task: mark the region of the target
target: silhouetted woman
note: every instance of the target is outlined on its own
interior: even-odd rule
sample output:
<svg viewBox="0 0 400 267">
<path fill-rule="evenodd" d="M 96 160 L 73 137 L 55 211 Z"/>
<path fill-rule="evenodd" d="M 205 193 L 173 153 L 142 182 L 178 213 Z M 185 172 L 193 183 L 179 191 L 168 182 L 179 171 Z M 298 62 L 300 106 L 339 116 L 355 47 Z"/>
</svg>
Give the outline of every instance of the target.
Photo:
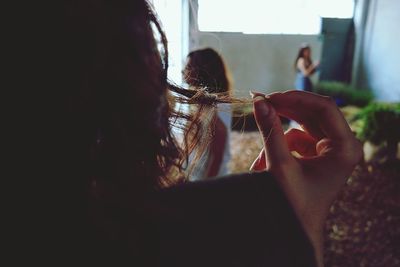
<svg viewBox="0 0 400 267">
<path fill-rule="evenodd" d="M 145 0 L 72 0 L 65 2 L 62 10 L 49 10 L 65 22 L 56 32 L 51 26 L 46 36 L 58 33 L 50 43 L 43 43 L 44 50 L 40 57 L 51 57 L 54 63 L 43 66 L 47 69 L 29 83 L 35 92 L 45 86 L 51 89 L 45 98 L 39 98 L 29 112 L 40 111 L 34 121 L 17 121 L 19 125 L 36 125 L 24 129 L 19 142 L 27 141 L 36 146 L 37 150 L 24 149 L 28 153 L 46 152 L 44 158 L 31 157 L 28 162 L 37 161 L 28 177 L 35 182 L 40 182 L 44 176 L 50 178 L 44 186 L 47 195 L 35 194 L 41 201 L 24 220 L 38 236 L 27 245 L 26 240 L 18 240 L 18 247 L 41 248 L 29 261 L 34 262 L 38 259 L 47 266 L 245 266 L 309 266 L 322 265 L 322 235 L 325 219 L 332 201 L 361 156 L 360 146 L 334 103 L 328 98 L 309 93 L 294 91 L 269 95 L 255 94 L 253 100 L 256 119 L 264 140 L 265 149 L 253 166 L 254 172 L 203 182 L 186 183 L 182 166 L 188 152 L 179 146 L 171 130 L 172 124 L 179 122 L 178 118 L 192 119 L 197 116 L 187 116 L 172 111 L 167 100 L 168 88 L 180 96 L 177 101 L 209 105 L 229 100 L 175 87 L 167 83 L 168 52 L 166 39 L 153 12 Z M 308 131 L 290 131 L 284 135 L 278 114 L 300 121 Z M 26 155 L 22 149 L 9 156 L 20 155 L 19 167 L 27 169 L 21 162 Z M 290 150 L 296 150 L 302 157 L 294 158 Z M 31 46 L 42 40 L 38 34 Z M 15 103 L 15 111 L 21 107 L 20 101 Z M 50 218 L 36 223 L 46 214 Z M 208 143 L 200 136 L 200 145 Z M 20 200 L 20 195 L 14 195 L 15 199 L 15 203 Z M 54 21 L 46 21 L 50 27 Z M 20 259 L 26 255 L 19 252 Z M 44 206 L 50 207 L 42 213 Z"/>
<path fill-rule="evenodd" d="M 213 117 L 211 127 L 214 127 L 211 141 L 206 151 L 200 158 L 195 169 L 190 173 L 191 180 L 201 180 L 209 177 L 220 176 L 228 174 L 228 164 L 231 158 L 230 147 L 230 137 L 232 116 L 230 104 L 220 103 L 211 115 Z M 227 97 L 231 96 L 231 84 L 226 66 L 221 56 L 214 50 L 210 48 L 206 48 L 190 52 L 187 57 L 187 62 L 183 72 L 184 79 L 189 86 L 196 90 L 205 90 L 205 92 Z"/>
<path fill-rule="evenodd" d="M 318 67 L 319 63 L 313 63 L 311 56 L 311 47 L 307 44 L 303 44 L 299 51 L 295 61 L 296 77 L 295 85 L 295 89 L 299 90 L 308 91 L 312 92 L 313 86 L 310 78 L 315 72 Z"/>
</svg>

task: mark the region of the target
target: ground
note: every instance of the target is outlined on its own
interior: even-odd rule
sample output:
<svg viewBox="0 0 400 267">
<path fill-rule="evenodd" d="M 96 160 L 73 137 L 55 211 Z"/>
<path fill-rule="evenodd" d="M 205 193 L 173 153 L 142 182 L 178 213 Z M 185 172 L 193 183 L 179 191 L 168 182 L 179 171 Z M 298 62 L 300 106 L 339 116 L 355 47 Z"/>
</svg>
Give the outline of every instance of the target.
<svg viewBox="0 0 400 267">
<path fill-rule="evenodd" d="M 325 256 L 326 266 L 348 267 L 359 266 L 367 267 L 400 266 L 400 164 L 388 164 L 376 162 L 377 163 L 361 163 L 355 170 L 340 193 L 337 199 L 333 204 L 326 224 L 325 239 Z M 258 132 L 243 132 L 233 131 L 231 137 L 231 147 L 232 157 L 230 168 L 233 173 L 247 172 L 253 160 L 258 154 L 262 147 L 262 143 Z"/>
</svg>

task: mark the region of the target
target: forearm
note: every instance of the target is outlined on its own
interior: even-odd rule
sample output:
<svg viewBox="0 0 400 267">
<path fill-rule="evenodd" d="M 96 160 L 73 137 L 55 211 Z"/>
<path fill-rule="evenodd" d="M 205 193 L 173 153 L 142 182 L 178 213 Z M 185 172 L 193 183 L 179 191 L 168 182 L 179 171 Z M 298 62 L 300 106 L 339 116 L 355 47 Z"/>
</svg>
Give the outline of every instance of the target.
<svg viewBox="0 0 400 267">
<path fill-rule="evenodd" d="M 306 68 L 304 72 L 303 71 L 304 76 L 308 77 L 315 73 L 316 68 L 317 66 L 313 64 L 312 64 L 307 68 Z"/>
</svg>

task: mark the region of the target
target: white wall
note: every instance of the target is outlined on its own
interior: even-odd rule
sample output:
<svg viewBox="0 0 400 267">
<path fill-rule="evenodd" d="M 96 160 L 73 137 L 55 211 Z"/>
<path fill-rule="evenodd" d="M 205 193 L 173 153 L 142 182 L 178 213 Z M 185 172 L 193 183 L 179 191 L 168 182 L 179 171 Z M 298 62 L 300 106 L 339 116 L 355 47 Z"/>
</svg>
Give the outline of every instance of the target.
<svg viewBox="0 0 400 267">
<path fill-rule="evenodd" d="M 245 97 L 249 96 L 248 90 L 258 90 L 262 92 L 273 92 L 271 91 L 294 89 L 295 72 L 293 66 L 298 49 L 302 42 L 306 42 L 311 44 L 314 61 L 320 58 L 322 44 L 317 35 L 274 35 L 209 32 L 196 32 L 196 43 L 192 45 L 191 50 L 200 48 L 211 47 L 218 51 L 224 58 L 232 74 L 234 81 L 234 91 L 236 96 Z M 314 75 L 314 83 L 318 75 Z"/>
<path fill-rule="evenodd" d="M 354 74 L 355 81 L 358 85 L 371 88 L 374 92 L 378 100 L 387 101 L 400 101 L 400 0 L 358 0 L 356 7 L 356 37 L 359 41 L 355 65 Z M 365 25 L 363 25 L 362 15 L 364 15 Z"/>
</svg>

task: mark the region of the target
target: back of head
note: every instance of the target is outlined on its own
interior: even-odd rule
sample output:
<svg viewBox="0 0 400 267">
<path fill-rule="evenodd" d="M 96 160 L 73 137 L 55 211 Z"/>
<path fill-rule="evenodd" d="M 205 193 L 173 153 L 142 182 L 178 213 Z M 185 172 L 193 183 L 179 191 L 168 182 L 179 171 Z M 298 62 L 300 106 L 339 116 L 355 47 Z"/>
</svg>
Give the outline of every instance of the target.
<svg viewBox="0 0 400 267">
<path fill-rule="evenodd" d="M 204 48 L 206 49 L 197 50 L 190 52 L 188 56 L 187 63 L 184 70 L 184 78 L 187 83 L 192 86 L 197 87 L 205 87 L 211 93 L 230 93 L 230 84 L 226 66 L 221 56 L 214 50 L 210 48 Z"/>
<path fill-rule="evenodd" d="M 152 28 L 160 28 L 155 16 L 145 0 L 104 1 L 82 0 L 68 2 L 67 7 L 65 43 L 66 54 L 59 63 L 66 74 L 58 89 L 68 98 L 69 116 L 74 125 L 70 127 L 75 129 L 75 144 L 80 144 L 76 151 L 70 152 L 82 158 L 83 164 L 90 167 L 84 179 L 95 179 L 95 184 L 123 198 L 143 194 L 148 190 L 167 184 L 169 168 L 175 164 L 180 152 L 171 135 L 169 123 L 169 107 L 166 96 L 167 92 L 167 60 L 159 52 Z M 166 54 L 166 40 L 162 38 L 162 43 Z"/>
<path fill-rule="evenodd" d="M 311 49 L 310 45 L 307 43 L 303 43 L 300 47 L 297 54 L 294 64 L 294 67 L 297 71 L 297 63 L 300 58 L 305 58 L 305 51 L 310 51 Z M 307 60 L 312 60 L 309 58 L 307 58 Z"/>
<path fill-rule="evenodd" d="M 170 129 L 170 110 L 167 100 L 167 50 L 165 37 L 153 12 L 145 0 L 72 0 L 63 2 L 63 11 L 59 15 L 63 22 L 62 28 L 57 29 L 61 34 L 61 41 L 55 40 L 52 51 L 57 51 L 47 68 L 52 72 L 42 72 L 43 80 L 50 80 L 51 93 L 42 101 L 57 109 L 46 109 L 46 114 L 42 117 L 47 128 L 37 129 L 43 125 L 37 125 L 29 130 L 43 133 L 43 143 L 36 141 L 43 151 L 44 146 L 51 147 L 45 161 L 39 162 L 51 178 L 50 191 L 63 201 L 49 214 L 60 213 L 62 227 L 57 228 L 54 236 L 61 245 L 67 245 L 69 240 L 74 244 L 63 251 L 72 254 L 74 249 L 84 251 L 93 250 L 95 257 L 103 257 L 93 245 L 94 238 L 119 240 L 125 240 L 129 238 L 124 230 L 135 227 L 132 223 L 135 210 L 144 210 L 149 191 L 173 183 L 174 177 L 168 176 L 175 165 L 179 168 L 182 151 L 176 144 Z M 159 53 L 159 44 L 152 29 L 158 30 L 162 49 Z M 88 236 L 90 244 L 81 241 Z M 57 202 L 52 198 L 47 198 L 47 202 Z M 50 29 L 48 35 L 55 33 Z M 95 237 L 89 236 L 92 232 Z"/>
</svg>

